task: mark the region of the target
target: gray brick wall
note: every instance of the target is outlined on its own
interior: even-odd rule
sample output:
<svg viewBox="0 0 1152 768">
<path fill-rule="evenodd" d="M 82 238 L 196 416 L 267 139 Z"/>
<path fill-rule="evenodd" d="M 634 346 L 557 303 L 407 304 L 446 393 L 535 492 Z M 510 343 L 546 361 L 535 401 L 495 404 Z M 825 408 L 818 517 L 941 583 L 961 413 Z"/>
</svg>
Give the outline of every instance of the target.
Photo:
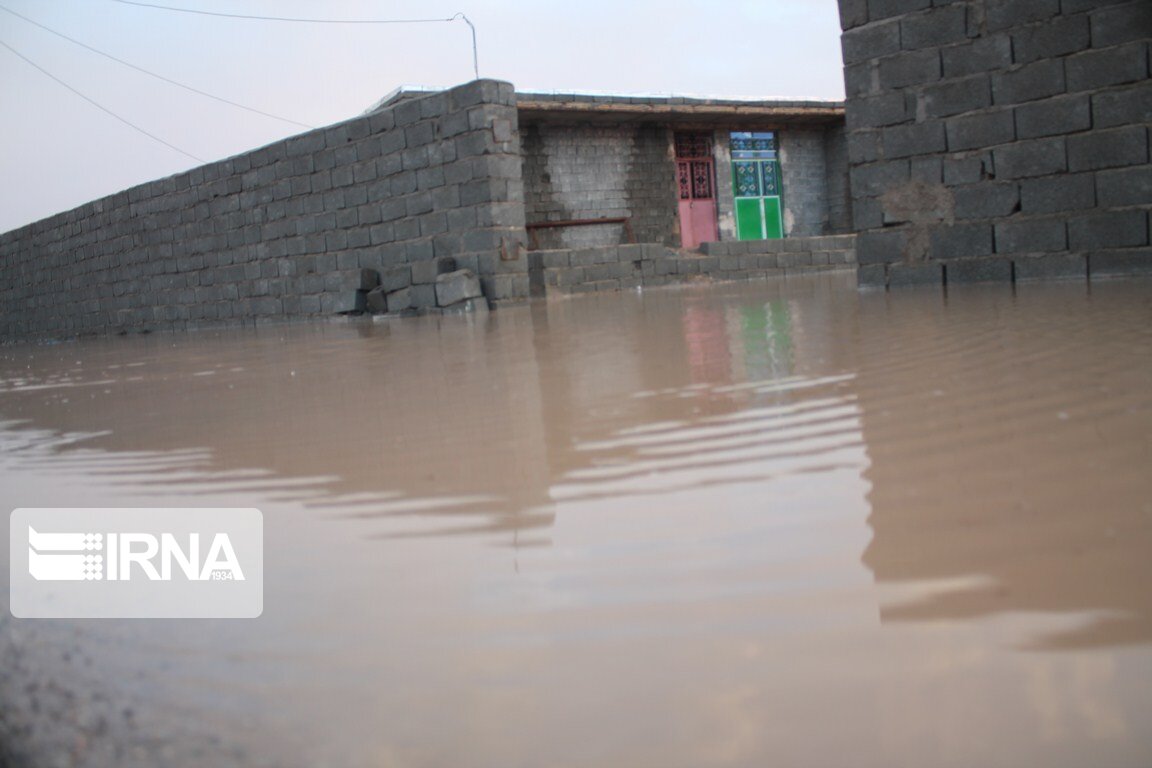
<svg viewBox="0 0 1152 768">
<path fill-rule="evenodd" d="M 529 223 L 579 219 L 630 217 L 635 240 L 673 245 L 677 241 L 675 169 L 672 158 L 670 129 L 650 123 L 603 123 L 561 124 L 538 122 L 523 126 L 522 141 L 526 217 Z M 601 225 L 538 230 L 537 239 L 541 248 L 565 248 L 625 243 L 621 225 Z"/>
<path fill-rule="evenodd" d="M 826 129 L 824 137 L 824 151 L 826 167 L 826 189 L 828 214 L 826 232 L 830 234 L 848 233 L 852 231 L 851 211 L 851 198 L 848 169 L 847 133 L 844 125 Z"/>
<path fill-rule="evenodd" d="M 783 186 L 783 214 L 785 235 L 789 237 L 819 236 L 828 232 L 829 219 L 828 196 L 828 169 L 825 153 L 825 130 L 802 130 L 794 128 L 778 132 L 779 155 Z"/>
<path fill-rule="evenodd" d="M 1145 0 L 959 0 L 950 3 L 894 0 L 840 0 L 853 220 L 858 233 L 861 284 L 1037 278 L 1152 272 L 1148 225 L 1152 199 L 1149 136 L 1152 119 L 1152 84 L 1149 80 L 1152 4 Z"/>
<path fill-rule="evenodd" d="M 0 236 L 0 337 L 7 339 L 205 325 L 232 325 L 282 317 L 316 315 L 355 309 L 364 270 L 393 271 L 445 255 L 480 275 L 490 299 L 527 296 L 523 195 L 514 91 L 509 83 L 485 80 L 403 102 L 369 115 L 286 139 L 257 150 L 133 188 Z"/>
<path fill-rule="evenodd" d="M 854 235 L 705 243 L 700 253 L 688 252 L 653 243 L 601 246 L 567 249 L 538 250 L 530 253 L 530 271 L 537 294 L 549 295 L 624 290 L 703 281 L 732 281 L 777 278 L 820 271 L 853 269 L 855 264 Z"/>
</svg>

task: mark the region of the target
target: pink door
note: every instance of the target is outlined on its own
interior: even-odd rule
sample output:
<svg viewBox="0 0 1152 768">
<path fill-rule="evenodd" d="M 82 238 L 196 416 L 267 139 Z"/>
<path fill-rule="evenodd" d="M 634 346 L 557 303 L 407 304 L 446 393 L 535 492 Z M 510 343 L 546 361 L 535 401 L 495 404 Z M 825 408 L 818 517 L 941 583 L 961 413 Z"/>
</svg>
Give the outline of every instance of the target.
<svg viewBox="0 0 1152 768">
<path fill-rule="evenodd" d="M 711 135 L 704 133 L 676 133 L 675 144 L 679 193 L 679 213 L 682 248 L 693 249 L 703 242 L 717 241 L 718 237 L 714 177 L 715 178 Z"/>
</svg>

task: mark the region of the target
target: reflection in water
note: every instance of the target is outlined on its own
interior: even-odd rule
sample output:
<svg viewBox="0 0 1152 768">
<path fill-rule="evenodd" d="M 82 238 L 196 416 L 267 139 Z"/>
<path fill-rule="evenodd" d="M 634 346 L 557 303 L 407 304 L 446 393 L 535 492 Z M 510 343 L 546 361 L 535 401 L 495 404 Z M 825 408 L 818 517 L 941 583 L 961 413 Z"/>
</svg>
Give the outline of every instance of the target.
<svg viewBox="0 0 1152 768">
<path fill-rule="evenodd" d="M 1030 645 L 1059 648 L 1148 641 L 1152 636 L 1152 456 L 1152 311 L 1145 284 L 1099 286 L 1090 297 L 1080 287 L 1060 286 L 1022 290 L 1019 296 L 997 291 L 953 291 L 946 303 L 922 294 L 902 298 L 898 323 L 890 322 L 894 309 L 879 302 L 862 304 L 859 329 L 870 358 L 856 382 L 869 454 L 873 538 L 863 562 L 884 582 L 939 581 L 939 588 L 882 608 L 883 620 L 958 619 L 1009 612 L 1078 613 L 1087 619 L 1081 624 L 1031 639 Z"/>
<path fill-rule="evenodd" d="M 391 324 L 301 326 L 5 348 L 0 359 L 0 486 L 7 506 L 257 506 L 266 513 L 266 614 L 247 622 L 0 622 L 0 743 L 67 765 L 754 765 L 1141 765 L 1151 756 L 1152 576 L 1152 312 L 1147 283 L 1022 287 L 858 295 L 843 274 L 804 279 L 584 297 L 503 310 L 485 318 L 425 318 Z"/>
</svg>

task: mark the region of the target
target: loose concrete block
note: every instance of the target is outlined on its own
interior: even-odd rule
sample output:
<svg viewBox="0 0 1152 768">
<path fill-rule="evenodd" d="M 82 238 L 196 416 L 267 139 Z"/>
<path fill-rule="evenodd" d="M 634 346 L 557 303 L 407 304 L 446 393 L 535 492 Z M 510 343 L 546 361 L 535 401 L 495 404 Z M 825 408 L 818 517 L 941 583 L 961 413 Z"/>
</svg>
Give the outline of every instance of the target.
<svg viewBox="0 0 1152 768">
<path fill-rule="evenodd" d="M 391 312 L 399 312 L 413 308 L 414 306 L 411 293 L 411 287 L 406 287 L 395 291 L 388 292 L 386 296 L 386 302 L 387 306 Z"/>
<path fill-rule="evenodd" d="M 382 314 L 388 312 L 387 299 L 387 294 L 385 290 L 382 286 L 378 286 L 367 292 L 366 298 L 366 307 L 367 311 L 377 314 Z"/>
<path fill-rule="evenodd" d="M 415 284 L 410 287 L 412 305 L 418 309 L 437 306 L 435 284 Z"/>
<path fill-rule="evenodd" d="M 412 284 L 429 284 L 437 282 L 439 276 L 456 271 L 457 267 L 456 260 L 452 257 L 441 257 L 412 263 L 411 268 Z"/>
<path fill-rule="evenodd" d="M 482 296 L 480 282 L 472 271 L 465 269 L 439 275 L 435 282 L 436 305 L 443 307 L 449 306 L 476 297 Z"/>
<path fill-rule="evenodd" d="M 366 291 L 344 291 L 337 293 L 325 293 L 321 295 L 321 303 L 322 311 L 326 314 L 352 314 L 361 313 L 366 310 Z"/>
</svg>

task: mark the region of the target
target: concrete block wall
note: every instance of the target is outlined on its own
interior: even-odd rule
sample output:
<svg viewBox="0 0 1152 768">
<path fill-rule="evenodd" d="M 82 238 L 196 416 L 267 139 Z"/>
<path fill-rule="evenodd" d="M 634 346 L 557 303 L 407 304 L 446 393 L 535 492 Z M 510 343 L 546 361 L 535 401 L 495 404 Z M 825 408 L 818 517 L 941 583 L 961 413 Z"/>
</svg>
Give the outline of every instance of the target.
<svg viewBox="0 0 1152 768">
<path fill-rule="evenodd" d="M 851 269 L 855 266 L 854 235 L 708 243 L 702 246 L 702 253 L 696 254 L 657 244 L 614 245 L 572 249 L 558 249 L 535 251 L 530 254 L 530 265 L 537 293 L 548 295 L 623 290 L 706 280 L 738 280 L 761 279 L 822 270 Z"/>
<path fill-rule="evenodd" d="M 783 206 L 784 232 L 787 237 L 802 237 L 823 235 L 829 231 L 828 184 L 828 167 L 825 154 L 825 133 L 824 129 L 812 130 L 792 129 L 777 132 L 778 149 L 783 188 Z"/>
<path fill-rule="evenodd" d="M 441 93 L 406 100 L 369 115 L 279 141 L 261 149 L 124 191 L 0 236 L 0 338 L 9 339 L 208 325 L 233 325 L 283 317 L 318 315 L 361 309 L 366 291 L 383 271 L 393 276 L 423 262 L 446 256 L 480 276 L 487 297 L 496 300 L 528 296 L 523 200 L 514 91 L 511 84 L 482 79 Z"/>
<path fill-rule="evenodd" d="M 824 153 L 826 169 L 827 225 L 827 234 L 852 233 L 852 215 L 847 152 L 847 132 L 843 124 L 825 129 L 824 140 Z"/>
<path fill-rule="evenodd" d="M 581 219 L 629 217 L 636 242 L 677 243 L 675 172 L 669 128 L 651 123 L 587 123 L 567 125 L 538 121 L 522 127 L 523 176 L 525 189 L 525 210 L 528 223 Z M 540 229 L 535 234 L 541 249 L 626 243 L 622 224 Z"/>
<path fill-rule="evenodd" d="M 1149 238 L 1152 209 L 1152 168 L 1149 164 L 1149 131 L 1152 126 L 1152 83 L 1149 79 L 1152 4 L 1145 0 L 840 0 L 853 217 L 857 232 L 860 283 L 874 285 L 1093 276 L 1152 272 Z"/>
</svg>

